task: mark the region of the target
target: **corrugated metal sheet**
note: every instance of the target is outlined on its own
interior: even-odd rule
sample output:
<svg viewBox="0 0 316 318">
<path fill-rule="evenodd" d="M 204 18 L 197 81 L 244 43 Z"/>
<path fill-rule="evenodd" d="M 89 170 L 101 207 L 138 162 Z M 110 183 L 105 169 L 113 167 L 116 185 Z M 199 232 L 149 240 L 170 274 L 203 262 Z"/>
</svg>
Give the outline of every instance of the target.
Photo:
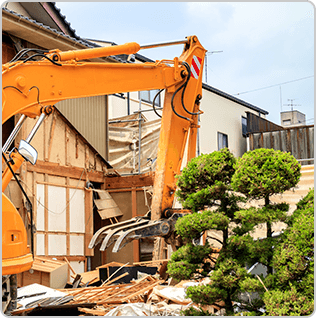
<svg viewBox="0 0 316 318">
<path fill-rule="evenodd" d="M 250 150 L 261 148 L 271 148 L 282 151 L 286 152 L 290 152 L 296 159 L 307 159 L 314 158 L 314 126 L 300 126 L 277 131 L 270 132 L 252 133 L 249 134 L 249 140 Z M 312 164 L 313 162 L 306 161 L 302 164 Z"/>
<path fill-rule="evenodd" d="M 96 96 L 94 97 L 90 97 L 67 100 L 57 103 L 56 106 L 58 109 L 85 138 L 99 153 L 105 160 L 108 160 L 107 137 L 107 117 L 106 96 Z"/>
</svg>

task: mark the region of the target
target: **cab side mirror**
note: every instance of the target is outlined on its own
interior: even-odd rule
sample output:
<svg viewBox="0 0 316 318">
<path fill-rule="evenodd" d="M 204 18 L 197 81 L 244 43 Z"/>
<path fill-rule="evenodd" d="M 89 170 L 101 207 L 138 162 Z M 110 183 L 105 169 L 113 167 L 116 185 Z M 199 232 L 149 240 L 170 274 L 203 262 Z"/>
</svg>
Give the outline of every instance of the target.
<svg viewBox="0 0 316 318">
<path fill-rule="evenodd" d="M 30 162 L 30 163 L 34 165 L 35 164 L 37 160 L 38 154 L 35 148 L 33 148 L 30 144 L 23 140 L 21 140 L 19 146 L 18 151 L 21 156 L 26 160 Z"/>
</svg>

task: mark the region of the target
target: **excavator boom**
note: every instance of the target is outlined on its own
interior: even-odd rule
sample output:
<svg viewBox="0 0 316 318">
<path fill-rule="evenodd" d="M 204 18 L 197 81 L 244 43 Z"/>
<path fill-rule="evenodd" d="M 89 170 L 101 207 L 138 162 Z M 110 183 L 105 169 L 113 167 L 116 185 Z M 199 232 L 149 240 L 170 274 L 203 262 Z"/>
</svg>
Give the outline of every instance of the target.
<svg viewBox="0 0 316 318">
<path fill-rule="evenodd" d="M 117 227 L 109 227 L 101 229 L 96 233 L 90 243 L 90 249 L 101 243 L 102 250 L 115 243 L 114 250 L 119 250 L 120 246 L 140 237 L 148 235 L 168 236 L 173 229 L 174 220 L 178 217 L 171 214 L 175 190 L 175 176 L 180 173 L 180 169 L 186 143 L 189 139 L 189 159 L 195 155 L 196 139 L 196 133 L 198 126 L 199 104 L 202 94 L 202 70 L 206 51 L 195 36 L 191 36 L 180 42 L 184 45 L 184 50 L 180 57 L 176 57 L 172 60 L 163 60 L 152 63 L 111 63 L 89 62 L 85 60 L 101 57 L 120 54 L 134 54 L 140 50 L 153 46 L 142 46 L 133 42 L 118 46 L 63 52 L 55 49 L 43 54 L 40 60 L 34 60 L 39 54 L 22 59 L 18 56 L 12 61 L 2 66 L 2 124 L 14 115 L 21 114 L 23 119 L 27 117 L 34 118 L 38 117 L 38 121 L 25 141 L 21 141 L 19 148 L 10 153 L 6 168 L 2 175 L 2 191 L 5 190 L 12 177 L 25 160 L 36 163 L 36 152 L 30 144 L 39 126 L 52 111 L 53 105 L 62 100 L 126 92 L 160 89 L 165 91 L 165 97 L 161 125 L 157 162 L 155 174 L 153 199 L 150 217 L 132 220 L 126 223 L 122 223 Z M 4 261 L 10 261 L 11 257 L 10 250 L 15 242 L 3 240 Z M 7 218 L 3 219 L 7 224 L 3 226 L 3 237 L 12 237 L 12 233 L 16 230 Z M 20 249 L 20 256 L 29 255 L 25 241 L 24 248 Z M 17 270 L 7 266 L 7 273 L 16 273 Z M 9 138 L 14 140 L 16 132 Z M 18 228 L 24 233 L 20 223 Z M 18 217 L 16 209 L 13 213 Z M 12 204 L 9 209 L 15 209 Z M 4 154 L 8 149 L 3 149 Z"/>
</svg>

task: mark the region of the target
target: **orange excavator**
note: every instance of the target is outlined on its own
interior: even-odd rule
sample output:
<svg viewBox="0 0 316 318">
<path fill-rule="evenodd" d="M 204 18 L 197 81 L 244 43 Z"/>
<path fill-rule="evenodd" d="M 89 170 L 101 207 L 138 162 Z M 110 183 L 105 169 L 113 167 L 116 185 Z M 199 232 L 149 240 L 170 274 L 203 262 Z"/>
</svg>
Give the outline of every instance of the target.
<svg viewBox="0 0 316 318">
<path fill-rule="evenodd" d="M 153 90 L 165 91 L 165 95 L 163 108 L 152 204 L 150 213 L 143 218 L 120 223 L 114 228 L 101 228 L 93 237 L 90 243 L 90 248 L 94 248 L 100 241 L 103 249 L 116 241 L 115 250 L 132 240 L 147 236 L 161 236 L 169 239 L 168 243 L 173 244 L 173 226 L 177 218 L 181 216 L 181 211 L 172 209 L 176 187 L 175 176 L 180 173 L 181 164 L 187 140 L 188 140 L 188 159 L 195 157 L 198 122 L 198 116 L 201 112 L 199 106 L 202 95 L 202 75 L 205 52 L 197 37 L 189 36 L 186 40 L 142 46 L 134 42 L 115 46 L 63 52 L 59 50 L 42 51 L 36 50 L 32 54 L 30 49 L 19 52 L 13 60 L 2 66 L 2 125 L 13 115 L 22 114 L 19 120 L 2 149 L 2 161 L 6 166 L 2 174 L 2 275 L 13 275 L 30 269 L 33 261 L 32 240 L 31 246 L 27 245 L 27 235 L 25 226 L 16 208 L 3 192 L 13 177 L 20 183 L 15 174 L 25 160 L 36 164 L 37 152 L 31 145 L 31 141 L 45 118 L 50 115 L 54 104 L 63 100 L 84 97 L 136 91 Z M 184 48 L 180 57 L 176 57 L 172 60 L 163 60 L 150 63 L 114 63 L 86 62 L 90 59 L 122 54 L 132 55 L 143 49 L 184 43 Z M 8 152 L 27 117 L 38 118 L 26 140 L 21 140 L 18 147 Z"/>
</svg>

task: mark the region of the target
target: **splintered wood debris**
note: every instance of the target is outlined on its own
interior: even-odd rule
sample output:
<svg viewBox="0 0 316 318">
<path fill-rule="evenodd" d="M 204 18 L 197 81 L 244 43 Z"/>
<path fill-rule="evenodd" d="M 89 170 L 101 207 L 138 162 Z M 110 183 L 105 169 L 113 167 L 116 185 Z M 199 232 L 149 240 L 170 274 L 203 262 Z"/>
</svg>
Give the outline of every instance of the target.
<svg viewBox="0 0 316 318">
<path fill-rule="evenodd" d="M 186 298 L 185 293 L 185 287 L 180 284 L 173 286 L 169 286 L 166 281 L 157 275 L 151 275 L 143 273 L 138 280 L 132 280 L 128 283 L 118 283 L 119 279 L 129 274 L 125 273 L 118 276 L 109 278 L 97 286 L 84 286 L 86 287 L 56 289 L 55 292 L 61 295 L 58 299 L 48 299 L 48 295 L 44 295 L 45 299 L 41 299 L 35 302 L 30 306 L 28 305 L 15 311 L 11 312 L 11 315 L 31 315 L 40 311 L 44 315 L 50 311 L 58 310 L 58 316 L 64 311 L 72 315 L 89 316 L 103 316 L 108 315 L 121 316 L 128 313 L 129 316 L 132 311 L 134 316 L 151 316 L 152 314 L 160 316 L 180 316 L 182 310 L 189 306 L 194 305 L 190 299 Z M 86 273 L 81 274 L 85 281 L 93 280 L 96 273 L 92 271 L 90 274 Z M 115 262 L 107 264 L 101 266 L 104 268 L 115 265 L 122 268 L 127 265 Z M 158 265 L 158 271 L 169 260 L 161 260 L 154 263 Z M 146 265 L 153 265 L 154 262 L 146 262 Z M 136 263 L 133 265 L 138 265 L 141 263 Z M 77 310 L 71 312 L 68 310 Z"/>
<path fill-rule="evenodd" d="M 109 286 L 93 287 L 70 289 L 60 289 L 59 291 L 65 292 L 69 295 L 73 296 L 73 300 L 69 303 L 92 302 L 98 304 L 96 305 L 113 304 L 121 304 L 125 302 L 143 302 L 144 300 L 153 289 L 156 286 L 165 281 L 156 279 L 151 276 L 147 276 L 137 281 L 133 282 L 129 284 L 122 284 Z"/>
<path fill-rule="evenodd" d="M 129 303 L 138 303 L 140 302 L 145 303 L 147 300 L 154 287 L 164 282 L 164 280 L 159 280 L 149 275 L 139 280 L 129 283 L 131 284 L 106 285 L 98 287 L 92 287 L 68 289 L 60 289 L 59 291 L 66 293 L 74 298 L 67 304 L 72 305 L 78 305 L 78 310 L 84 315 L 104 316 L 106 313 L 120 304 Z M 95 304 L 94 308 L 85 308 L 85 304 L 90 303 Z M 110 281 L 108 282 L 111 284 L 114 282 Z M 81 303 L 83 307 L 80 307 Z"/>
</svg>

